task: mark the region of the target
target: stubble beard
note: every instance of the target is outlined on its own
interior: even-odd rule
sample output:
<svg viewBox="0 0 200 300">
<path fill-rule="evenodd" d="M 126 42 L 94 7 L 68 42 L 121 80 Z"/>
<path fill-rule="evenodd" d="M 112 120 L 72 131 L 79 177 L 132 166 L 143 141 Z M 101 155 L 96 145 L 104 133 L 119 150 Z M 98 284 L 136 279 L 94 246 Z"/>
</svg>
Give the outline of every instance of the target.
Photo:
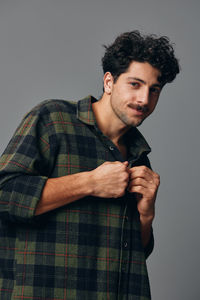
<svg viewBox="0 0 200 300">
<path fill-rule="evenodd" d="M 146 117 L 136 119 L 136 117 L 135 116 L 135 120 L 132 118 L 127 116 L 127 114 L 117 109 L 117 108 L 112 105 L 112 108 L 116 116 L 128 127 L 137 127 L 141 125 Z M 137 105 L 137 108 L 136 105 L 134 108 L 138 110 L 139 111 L 147 112 L 147 108 L 143 107 Z M 131 107 L 133 108 L 133 106 Z"/>
</svg>

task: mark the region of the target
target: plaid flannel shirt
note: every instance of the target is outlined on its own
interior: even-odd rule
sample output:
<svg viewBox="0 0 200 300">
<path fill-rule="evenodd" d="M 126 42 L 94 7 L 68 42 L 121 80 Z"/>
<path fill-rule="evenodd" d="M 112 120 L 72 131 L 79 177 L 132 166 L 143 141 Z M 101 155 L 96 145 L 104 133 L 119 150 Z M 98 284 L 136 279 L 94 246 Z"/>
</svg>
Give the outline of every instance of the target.
<svg viewBox="0 0 200 300">
<path fill-rule="evenodd" d="M 144 249 L 141 242 L 141 237 L 139 215 L 134 197 L 129 193 L 119 199 L 106 199 L 89 196 L 45 214 L 35 217 L 35 209 L 47 179 L 92 170 L 106 161 L 124 161 L 122 155 L 113 143 L 101 133 L 96 124 L 91 105 L 92 101 L 97 101 L 91 96 L 82 100 L 75 102 L 60 100 L 47 100 L 38 105 L 26 115 L 9 143 L 0 160 L 0 299 L 5 300 L 15 299 L 56 300 L 101 300 L 115 300 L 119 299 L 146 300 L 151 299 L 146 263 L 146 259 L 153 249 L 153 233 L 148 247 Z M 129 162 L 132 166 L 143 165 L 150 167 L 147 155 L 150 151 L 149 146 L 137 129 L 133 127 L 126 135 Z"/>
</svg>

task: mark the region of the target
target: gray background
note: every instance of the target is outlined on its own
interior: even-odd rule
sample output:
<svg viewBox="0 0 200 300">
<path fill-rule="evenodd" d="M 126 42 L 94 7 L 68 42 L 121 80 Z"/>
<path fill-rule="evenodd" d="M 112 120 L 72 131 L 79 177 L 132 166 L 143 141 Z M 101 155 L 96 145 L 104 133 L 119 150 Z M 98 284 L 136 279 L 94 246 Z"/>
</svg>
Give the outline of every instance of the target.
<svg viewBox="0 0 200 300">
<path fill-rule="evenodd" d="M 40 101 L 49 98 L 79 99 L 89 94 L 100 97 L 102 90 L 102 72 L 100 63 L 103 52 L 102 44 L 111 42 L 120 33 L 128 30 L 139 29 L 146 33 L 154 33 L 168 36 L 176 44 L 175 49 L 182 66 L 182 71 L 174 83 L 165 87 L 162 94 L 155 112 L 140 128 L 152 147 L 151 159 L 153 168 L 161 174 L 161 184 L 157 201 L 157 214 L 154 224 L 156 243 L 154 252 L 148 261 L 153 300 L 178 300 L 199 299 L 200 289 L 199 261 L 200 245 L 198 228 L 200 224 L 199 219 L 199 150 L 200 146 L 199 137 L 199 123 L 198 118 L 200 110 L 199 89 L 199 46 L 200 42 L 199 31 L 199 13 L 200 4 L 199 0 L 170 0 L 166 1 L 156 0 L 119 0 L 98 0 L 75 0 L 71 1 L 57 0 L 0 0 L 0 135 L 1 139 L 0 152 L 3 151 L 15 129 L 24 114 Z"/>
</svg>

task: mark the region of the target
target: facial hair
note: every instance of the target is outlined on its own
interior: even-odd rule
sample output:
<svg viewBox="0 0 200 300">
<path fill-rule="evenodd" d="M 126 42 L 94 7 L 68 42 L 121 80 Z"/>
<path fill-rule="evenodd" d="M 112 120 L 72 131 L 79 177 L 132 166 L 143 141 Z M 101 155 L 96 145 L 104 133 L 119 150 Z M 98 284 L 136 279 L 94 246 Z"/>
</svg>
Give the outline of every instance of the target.
<svg viewBox="0 0 200 300">
<path fill-rule="evenodd" d="M 136 116 L 135 120 L 132 118 L 128 117 L 127 113 L 120 110 L 116 107 L 112 105 L 112 108 L 115 113 L 117 116 L 126 126 L 131 127 L 136 127 L 140 126 L 146 117 L 144 115 L 142 118 L 138 118 L 138 120 Z M 138 111 L 139 112 L 143 112 L 145 114 L 149 112 L 149 108 L 147 106 L 143 106 L 136 104 L 135 104 L 132 103 L 127 106 Z"/>
<path fill-rule="evenodd" d="M 136 104 L 129 104 L 128 107 L 129 107 L 136 110 L 140 112 L 147 113 L 149 112 L 149 108 L 147 106 L 143 106 Z"/>
</svg>

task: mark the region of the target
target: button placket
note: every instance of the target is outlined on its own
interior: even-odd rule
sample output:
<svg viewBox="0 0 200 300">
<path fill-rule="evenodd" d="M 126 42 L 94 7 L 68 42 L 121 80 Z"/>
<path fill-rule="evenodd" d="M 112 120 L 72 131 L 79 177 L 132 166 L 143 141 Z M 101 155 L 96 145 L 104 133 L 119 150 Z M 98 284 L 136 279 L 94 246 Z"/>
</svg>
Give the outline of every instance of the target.
<svg viewBox="0 0 200 300">
<path fill-rule="evenodd" d="M 129 229 L 130 225 L 128 221 L 129 219 L 125 212 L 124 216 L 123 233 L 123 237 L 121 242 L 122 242 L 121 248 L 122 254 L 122 271 L 125 271 L 127 268 L 127 266 L 129 258 L 130 253 L 129 252 L 129 242 L 128 238 L 129 234 Z"/>
<path fill-rule="evenodd" d="M 124 291 L 127 287 L 127 283 L 129 279 L 129 272 L 130 254 L 130 247 L 129 240 L 130 228 L 130 224 L 128 221 L 127 210 L 127 206 L 124 212 L 123 229 L 123 235 L 121 241 L 121 269 L 120 280 L 119 291 L 119 295 L 121 295 L 122 291 Z M 120 298 L 121 297 L 117 298 L 120 299 Z"/>
</svg>

